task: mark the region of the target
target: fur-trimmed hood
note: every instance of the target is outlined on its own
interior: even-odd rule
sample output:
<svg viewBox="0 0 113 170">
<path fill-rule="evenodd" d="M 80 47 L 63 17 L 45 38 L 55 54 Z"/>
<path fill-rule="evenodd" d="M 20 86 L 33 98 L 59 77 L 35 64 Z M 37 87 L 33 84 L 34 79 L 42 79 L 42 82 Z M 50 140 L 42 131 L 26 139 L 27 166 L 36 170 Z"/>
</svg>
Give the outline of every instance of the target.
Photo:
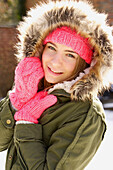
<svg viewBox="0 0 113 170">
<path fill-rule="evenodd" d="M 56 84 L 53 88 L 49 90 L 50 92 L 55 89 L 61 88 L 64 89 L 72 95 L 75 99 L 79 99 L 83 100 L 90 99 L 91 96 L 96 95 L 101 92 L 105 89 L 109 88 L 111 82 L 112 84 L 113 82 L 113 44 L 112 29 L 107 23 L 106 18 L 107 20 L 107 15 L 103 13 L 98 13 L 93 7 L 90 3 L 84 1 L 68 0 L 54 0 L 56 1 L 48 0 L 46 1 L 42 0 L 33 8 L 29 11 L 27 17 L 24 18 L 24 21 L 20 22 L 18 29 L 19 33 L 18 37 L 20 41 L 16 46 L 17 48 L 17 57 L 20 61 L 23 57 L 41 55 L 43 48 L 43 41 L 48 34 L 58 26 L 69 26 L 74 29 L 80 34 L 84 37 L 88 37 L 92 46 L 94 49 L 93 59 L 89 68 L 88 68 L 82 73 L 75 80 L 63 82 L 63 83 Z"/>
</svg>

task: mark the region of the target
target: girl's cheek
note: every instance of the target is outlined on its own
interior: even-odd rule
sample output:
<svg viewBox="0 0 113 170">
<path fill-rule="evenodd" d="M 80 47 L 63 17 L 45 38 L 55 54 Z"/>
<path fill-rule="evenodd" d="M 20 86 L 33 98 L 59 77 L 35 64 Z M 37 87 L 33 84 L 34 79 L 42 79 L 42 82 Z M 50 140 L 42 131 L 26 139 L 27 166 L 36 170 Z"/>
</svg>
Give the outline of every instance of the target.
<svg viewBox="0 0 113 170">
<path fill-rule="evenodd" d="M 74 61 L 69 64 L 68 63 L 68 68 L 72 73 L 74 71 L 76 66 L 76 62 Z"/>
</svg>

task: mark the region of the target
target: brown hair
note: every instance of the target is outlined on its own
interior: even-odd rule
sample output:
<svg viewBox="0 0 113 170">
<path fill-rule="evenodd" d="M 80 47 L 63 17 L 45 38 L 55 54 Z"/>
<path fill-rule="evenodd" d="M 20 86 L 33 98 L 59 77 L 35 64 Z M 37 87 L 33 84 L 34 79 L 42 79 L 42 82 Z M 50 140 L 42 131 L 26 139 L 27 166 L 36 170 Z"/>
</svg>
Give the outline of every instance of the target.
<svg viewBox="0 0 113 170">
<path fill-rule="evenodd" d="M 72 75 L 68 80 L 71 80 L 75 78 L 79 75 L 80 72 L 84 72 L 82 71 L 90 65 L 86 63 L 84 59 L 83 59 L 78 55 L 77 59 L 76 60 L 76 65 L 74 71 Z"/>
</svg>

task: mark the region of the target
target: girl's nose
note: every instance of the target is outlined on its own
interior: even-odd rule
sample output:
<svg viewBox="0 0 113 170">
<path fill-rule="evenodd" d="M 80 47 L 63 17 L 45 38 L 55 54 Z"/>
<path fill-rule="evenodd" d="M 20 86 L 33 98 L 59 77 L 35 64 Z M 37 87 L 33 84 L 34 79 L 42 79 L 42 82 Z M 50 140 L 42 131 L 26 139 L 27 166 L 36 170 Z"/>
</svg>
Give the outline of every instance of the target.
<svg viewBox="0 0 113 170">
<path fill-rule="evenodd" d="M 52 63 L 54 66 L 58 65 L 56 66 L 61 66 L 62 64 L 62 56 L 60 54 L 56 54 L 52 59 Z"/>
</svg>

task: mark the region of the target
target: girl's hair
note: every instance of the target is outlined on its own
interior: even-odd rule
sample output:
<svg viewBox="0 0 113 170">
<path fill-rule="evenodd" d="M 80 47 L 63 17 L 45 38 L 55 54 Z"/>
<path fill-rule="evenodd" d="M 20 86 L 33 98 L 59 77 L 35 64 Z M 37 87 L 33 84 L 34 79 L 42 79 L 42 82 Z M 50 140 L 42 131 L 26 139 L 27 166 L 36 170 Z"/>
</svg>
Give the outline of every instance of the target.
<svg viewBox="0 0 113 170">
<path fill-rule="evenodd" d="M 68 80 L 71 80 L 76 78 L 79 74 L 79 73 L 84 71 L 85 69 L 85 68 L 89 67 L 89 64 L 84 61 L 86 60 L 83 59 L 78 55 L 76 62 L 76 65 L 74 71 L 72 75 Z"/>
</svg>

